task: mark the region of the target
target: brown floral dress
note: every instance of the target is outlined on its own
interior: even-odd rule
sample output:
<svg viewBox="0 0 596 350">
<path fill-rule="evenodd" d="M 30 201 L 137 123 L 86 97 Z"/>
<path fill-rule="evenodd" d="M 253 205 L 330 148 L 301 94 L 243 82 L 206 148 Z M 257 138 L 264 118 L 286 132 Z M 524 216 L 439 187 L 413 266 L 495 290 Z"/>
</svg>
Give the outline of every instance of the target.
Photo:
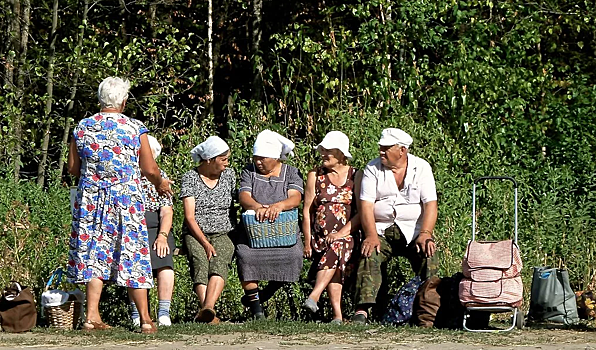
<svg viewBox="0 0 596 350">
<path fill-rule="evenodd" d="M 321 167 L 316 171 L 315 198 L 316 214 L 312 223 L 313 230 L 312 241 L 312 247 L 315 253 L 314 255 L 313 264 L 318 261 L 317 270 L 332 269 L 339 269 L 342 273 L 342 282 L 344 278 L 344 272 L 352 254 L 356 238 L 351 235 L 345 237 L 334 241 L 330 245 L 325 242 L 325 237 L 329 234 L 337 232 L 347 224 L 355 213 L 356 209 L 353 197 L 355 168 L 349 167 L 346 183 L 342 186 L 338 187 L 330 181 L 325 168 Z"/>
</svg>

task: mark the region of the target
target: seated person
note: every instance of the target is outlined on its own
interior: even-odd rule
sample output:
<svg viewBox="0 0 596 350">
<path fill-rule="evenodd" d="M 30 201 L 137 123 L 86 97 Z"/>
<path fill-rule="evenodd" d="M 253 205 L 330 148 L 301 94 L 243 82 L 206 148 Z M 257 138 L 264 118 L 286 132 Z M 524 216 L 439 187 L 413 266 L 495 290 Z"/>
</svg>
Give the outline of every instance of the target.
<svg viewBox="0 0 596 350">
<path fill-rule="evenodd" d="M 359 188 L 361 173 L 346 163 L 352 157 L 349 151 L 349 138 L 340 131 L 332 131 L 326 135 L 322 142 L 316 147 L 321 156 L 322 164 L 308 173 L 305 194 L 305 203 L 303 213 L 303 230 L 305 239 L 304 258 L 314 258 L 309 275 L 316 274 L 315 286 L 303 306 L 309 311 L 314 313 L 318 311 L 317 303 L 322 293 L 326 288 L 330 300 L 333 313 L 332 323 L 338 324 L 344 323 L 341 308 L 341 300 L 345 269 L 352 255 L 352 251 L 358 238 L 355 234 L 360 226 L 359 216 L 356 212 L 356 199 Z"/>
<path fill-rule="evenodd" d="M 204 142 L 195 147 L 191 152 L 192 159 L 200 165 L 183 175 L 181 184 L 180 197 L 183 201 L 184 213 L 183 241 L 188 253 L 189 266 L 194 290 L 199 299 L 200 309 L 195 318 L 198 322 L 215 324 L 219 322 L 214 307 L 224 288 L 234 251 L 234 246 L 229 235 L 233 231 L 235 222 L 233 214 L 233 196 L 235 192 L 236 180 L 234 171 L 228 167 L 230 152 L 229 147 L 224 140 L 216 136 L 211 136 Z"/>
<path fill-rule="evenodd" d="M 382 284 L 382 266 L 393 257 L 403 256 L 408 259 L 414 271 L 426 277 L 426 259 L 433 256 L 436 249 L 432 234 L 437 218 L 437 199 L 435 183 L 431 167 L 428 162 L 409 153 L 408 150 L 413 140 L 406 132 L 394 127 L 383 130 L 379 144 L 379 157 L 369 162 L 364 171 L 361 185 L 360 206 L 361 223 L 365 236 L 361 250 L 362 255 L 358 267 L 356 286 L 356 311 L 351 322 L 363 324 L 367 322 L 367 309 L 376 303 L 378 292 Z"/>
<path fill-rule="evenodd" d="M 239 202 L 244 210 L 253 210 L 258 221 L 275 221 L 281 212 L 290 210 L 298 207 L 302 199 L 303 187 L 302 177 L 298 169 L 283 163 L 287 156 L 294 149 L 294 144 L 286 138 L 270 130 L 265 130 L 258 135 L 253 148 L 253 162 L 245 167 L 241 174 L 239 194 Z M 239 277 L 245 293 L 241 300 L 244 305 L 249 307 L 255 319 L 261 319 L 265 318 L 261 304 L 270 298 L 284 283 L 298 281 L 303 264 L 303 244 L 297 236 L 297 243 L 289 247 L 257 248 L 251 248 L 248 242 L 248 237 L 244 236 L 236 247 Z M 259 281 L 270 281 L 265 290 L 259 291 Z M 295 232 L 298 237 L 300 232 Z"/>
</svg>

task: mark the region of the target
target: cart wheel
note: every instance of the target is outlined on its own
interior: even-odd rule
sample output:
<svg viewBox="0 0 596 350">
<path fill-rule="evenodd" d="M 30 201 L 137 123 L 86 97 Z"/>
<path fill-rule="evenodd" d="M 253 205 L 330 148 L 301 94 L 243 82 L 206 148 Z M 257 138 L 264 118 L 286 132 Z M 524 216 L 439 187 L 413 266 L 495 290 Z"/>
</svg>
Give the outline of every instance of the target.
<svg viewBox="0 0 596 350">
<path fill-rule="evenodd" d="M 516 324 L 515 326 L 519 329 L 523 329 L 525 322 L 524 312 L 522 310 L 518 309 L 516 311 Z"/>
</svg>

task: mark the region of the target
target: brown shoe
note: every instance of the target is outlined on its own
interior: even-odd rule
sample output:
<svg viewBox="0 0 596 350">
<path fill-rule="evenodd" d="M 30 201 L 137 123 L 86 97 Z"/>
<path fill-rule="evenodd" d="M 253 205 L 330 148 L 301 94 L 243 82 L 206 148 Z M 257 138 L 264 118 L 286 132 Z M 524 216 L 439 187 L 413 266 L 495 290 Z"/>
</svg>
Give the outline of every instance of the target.
<svg viewBox="0 0 596 350">
<path fill-rule="evenodd" d="M 144 334 L 154 334 L 158 332 L 158 329 L 152 321 L 151 321 L 147 323 L 143 323 L 141 326 L 141 333 Z"/>
<path fill-rule="evenodd" d="M 219 318 L 215 316 L 212 321 L 207 324 L 213 325 L 216 325 L 220 323 L 221 322 Z"/>
<path fill-rule="evenodd" d="M 112 327 L 108 325 L 101 321 L 99 322 L 94 321 L 90 320 L 86 320 L 83 324 L 82 328 L 86 331 L 97 331 L 108 330 L 112 328 Z"/>
<path fill-rule="evenodd" d="M 214 310 L 209 308 L 204 308 L 200 310 L 195 319 L 197 322 L 206 323 L 210 323 L 216 318 L 216 314 Z"/>
</svg>

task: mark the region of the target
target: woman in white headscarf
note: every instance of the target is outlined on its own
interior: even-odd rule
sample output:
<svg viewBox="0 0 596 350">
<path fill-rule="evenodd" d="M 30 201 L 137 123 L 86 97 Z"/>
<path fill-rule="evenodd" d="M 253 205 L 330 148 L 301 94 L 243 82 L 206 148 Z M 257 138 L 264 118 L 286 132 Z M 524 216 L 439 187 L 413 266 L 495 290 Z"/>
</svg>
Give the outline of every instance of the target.
<svg viewBox="0 0 596 350">
<path fill-rule="evenodd" d="M 233 214 L 233 197 L 236 185 L 236 177 L 234 171 L 228 167 L 230 154 L 230 150 L 225 141 L 216 136 L 212 136 L 191 151 L 191 156 L 198 166 L 184 174 L 181 183 L 180 197 L 183 201 L 184 213 L 183 241 L 187 250 L 191 277 L 193 281 L 193 288 L 199 299 L 200 309 L 194 319 L 199 322 L 215 324 L 220 322 L 214 310 L 215 304 L 220 296 L 226 282 L 230 265 L 234 251 L 234 246 L 229 236 L 234 228 L 235 221 Z"/>
<path fill-rule="evenodd" d="M 247 165 L 241 175 L 239 194 L 239 202 L 244 210 L 253 210 L 257 221 L 275 221 L 281 212 L 291 210 L 298 207 L 301 203 L 303 191 L 303 179 L 298 169 L 283 163 L 287 156 L 292 154 L 294 144 L 286 138 L 270 130 L 265 130 L 258 135 L 253 148 L 253 163 Z M 243 240 L 236 247 L 237 260 L 240 280 L 245 293 L 241 300 L 244 306 L 249 307 L 255 319 L 261 319 L 265 318 L 261 304 L 270 298 L 284 283 L 297 281 L 301 272 L 303 247 L 301 239 L 297 236 L 297 243 L 288 247 L 260 248 L 251 248 L 247 238 L 244 234 Z M 266 288 L 259 291 L 259 281 L 269 281 Z"/>
</svg>

